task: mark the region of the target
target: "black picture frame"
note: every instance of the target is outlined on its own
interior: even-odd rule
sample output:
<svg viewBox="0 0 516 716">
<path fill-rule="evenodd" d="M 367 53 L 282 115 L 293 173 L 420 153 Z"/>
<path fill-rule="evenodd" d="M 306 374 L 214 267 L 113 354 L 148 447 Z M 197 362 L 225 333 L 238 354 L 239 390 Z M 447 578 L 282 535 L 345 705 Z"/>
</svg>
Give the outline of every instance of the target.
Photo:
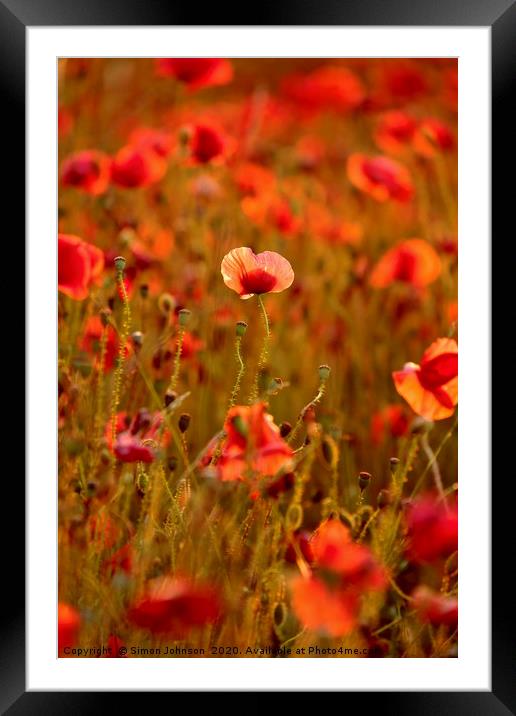
<svg viewBox="0 0 516 716">
<path fill-rule="evenodd" d="M 17 229 L 19 236 L 24 230 L 25 204 L 25 40 L 27 27 L 79 25 L 200 25 L 196 21 L 202 15 L 204 25 L 308 25 L 489 26 L 492 30 L 492 236 L 510 228 L 509 212 L 514 204 L 514 179 L 507 181 L 502 168 L 516 159 L 514 151 L 514 111 L 510 111 L 511 83 L 516 65 L 516 0 L 337 0 L 272 3 L 267 1 L 255 5 L 248 17 L 241 13 L 235 23 L 235 8 L 218 3 L 202 8 L 157 0 L 89 0 L 80 4 L 64 0 L 0 0 L 0 83 L 3 101 L 2 116 L 5 166 L 9 167 L 8 199 L 10 212 L 17 215 Z M 515 601 L 508 584 L 511 563 L 508 559 L 508 545 L 514 542 L 511 516 L 515 504 L 510 495 L 511 486 L 504 483 L 501 489 L 492 489 L 492 692 L 346 692 L 345 708 L 381 708 L 383 713 L 419 715 L 454 714 L 501 716 L 516 712 L 516 675 L 514 667 L 514 650 L 508 626 Z M 3 589 L 2 636 L 0 644 L 0 705 L 2 712 L 15 716 L 22 714 L 71 714 L 101 712 L 120 707 L 120 693 L 25 692 L 25 558 L 23 525 L 25 521 L 24 485 L 19 474 L 9 480 L 9 511 L 16 526 L 16 538 L 4 543 L 4 574 L 8 576 L 9 589 Z M 502 450 L 511 422 L 493 432 L 492 455 Z M 497 302 L 493 299 L 492 308 L 501 309 L 509 297 L 510 280 L 496 282 L 501 288 Z M 503 320 L 500 310 L 494 310 L 492 326 Z M 513 478 L 499 469 L 499 479 L 512 482 Z M 141 695 L 132 693 L 130 697 L 134 708 Z"/>
</svg>

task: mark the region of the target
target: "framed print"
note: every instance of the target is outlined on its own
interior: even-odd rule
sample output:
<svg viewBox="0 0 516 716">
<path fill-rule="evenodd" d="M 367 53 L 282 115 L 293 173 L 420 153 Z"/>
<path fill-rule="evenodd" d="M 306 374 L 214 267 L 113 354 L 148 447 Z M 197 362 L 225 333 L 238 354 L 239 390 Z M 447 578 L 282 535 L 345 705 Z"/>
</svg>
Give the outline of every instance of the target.
<svg viewBox="0 0 516 716">
<path fill-rule="evenodd" d="M 396 713 L 509 713 L 515 709 L 505 620 L 507 592 L 501 586 L 507 559 L 508 507 L 491 486 L 491 232 L 511 202 L 498 170 L 512 139 L 506 108 L 513 61 L 514 3 L 478 6 L 389 3 L 363 3 L 357 8 L 284 11 L 235 26 L 221 18 L 206 26 L 190 25 L 188 12 L 129 3 L 82 7 L 2 1 L 3 78 L 12 150 L 13 211 L 27 218 L 27 487 L 13 486 L 13 510 L 26 525 L 26 562 L 13 540 L 3 653 L 6 713 L 90 711 L 99 707 L 94 691 L 339 691 L 388 703 Z M 26 145 L 25 201 L 20 153 Z"/>
</svg>

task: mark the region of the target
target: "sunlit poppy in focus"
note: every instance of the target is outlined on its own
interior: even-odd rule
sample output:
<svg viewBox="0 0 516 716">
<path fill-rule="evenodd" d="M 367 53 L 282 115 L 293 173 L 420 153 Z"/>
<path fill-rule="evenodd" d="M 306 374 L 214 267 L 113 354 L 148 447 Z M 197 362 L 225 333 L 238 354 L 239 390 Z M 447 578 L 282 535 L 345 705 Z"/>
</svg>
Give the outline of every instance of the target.
<svg viewBox="0 0 516 716">
<path fill-rule="evenodd" d="M 407 538 L 406 553 L 409 559 L 419 564 L 432 563 L 439 559 L 448 557 L 457 550 L 458 540 L 458 518 L 457 503 L 455 499 L 452 505 L 446 505 L 443 501 L 431 494 L 426 494 L 409 503 L 406 509 L 405 521 L 407 530 Z"/>
<path fill-rule="evenodd" d="M 374 413 L 371 420 L 371 437 L 372 441 L 375 445 L 379 445 L 388 437 L 399 438 L 406 434 L 409 426 L 409 420 L 406 411 L 402 406 L 394 404 L 395 405 L 388 405 Z"/>
<path fill-rule="evenodd" d="M 281 470 L 288 472 L 291 468 L 292 449 L 281 436 L 279 427 L 275 424 L 272 416 L 266 412 L 266 405 L 261 401 L 249 406 L 235 406 L 229 410 L 223 427 L 227 437 L 222 447 L 222 451 L 217 461 L 216 466 L 222 481 L 244 480 L 248 471 L 260 476 L 269 477 L 273 476 Z M 205 464 L 209 463 L 213 454 L 210 450 L 205 459 Z"/>
<path fill-rule="evenodd" d="M 406 363 L 402 370 L 393 372 L 393 379 L 397 391 L 417 414 L 430 421 L 445 419 L 452 415 L 458 402 L 458 347 L 456 341 L 450 338 L 438 338 L 424 353 L 420 364 Z"/>
<path fill-rule="evenodd" d="M 370 284 L 375 288 L 384 288 L 396 281 L 408 283 L 417 288 L 423 288 L 433 282 L 439 277 L 442 268 L 441 259 L 433 247 L 427 241 L 415 238 L 406 240 L 389 249 L 380 259 L 372 270 L 370 277 Z"/>
<path fill-rule="evenodd" d="M 60 657 L 64 655 L 64 650 L 72 648 L 77 642 L 78 635 L 81 624 L 81 617 L 77 610 L 67 603 L 59 602 L 58 607 L 58 648 Z"/>
<path fill-rule="evenodd" d="M 356 627 L 359 598 L 356 593 L 337 588 L 332 590 L 324 581 L 315 577 L 299 577 L 292 581 L 292 605 L 294 612 L 305 628 L 335 637 L 343 636 L 351 632 Z"/>
<path fill-rule="evenodd" d="M 66 187 L 72 187 L 79 189 L 95 196 L 101 195 L 107 190 L 110 180 L 111 161 L 110 157 L 102 152 L 94 150 L 85 150 L 72 154 L 63 161 L 60 174 L 61 184 Z"/>
<path fill-rule="evenodd" d="M 156 63 L 156 71 L 159 76 L 166 77 L 173 77 L 191 90 L 197 90 L 205 87 L 225 85 L 231 82 L 233 78 L 233 68 L 230 60 L 217 58 L 157 58 Z"/>
<path fill-rule="evenodd" d="M 183 638 L 194 628 L 215 622 L 222 613 L 222 603 L 217 591 L 212 586 L 199 584 L 195 584 L 185 577 L 163 576 L 151 580 L 147 585 L 144 594 L 128 610 L 128 619 L 139 628 L 145 629 L 157 634 L 166 634 L 177 639 Z"/>
<path fill-rule="evenodd" d="M 104 256 L 101 250 L 76 236 L 67 234 L 58 234 L 58 290 L 75 300 L 84 300 L 89 294 L 90 286 L 100 275 L 104 266 Z"/>
<path fill-rule="evenodd" d="M 411 200 L 414 195 L 414 189 L 410 173 L 406 167 L 398 162 L 386 156 L 369 157 L 359 153 L 355 153 L 349 156 L 347 164 L 347 172 L 349 180 L 353 185 L 379 202 L 384 202 L 390 199 L 403 203 Z"/>
<path fill-rule="evenodd" d="M 448 152 L 454 149 L 456 143 L 455 138 L 450 128 L 444 123 L 434 118 L 427 118 L 420 123 L 414 135 L 412 142 L 414 150 L 420 155 L 428 158 L 432 158 L 439 152 Z"/>
<path fill-rule="evenodd" d="M 382 151 L 393 154 L 401 154 L 409 147 L 415 132 L 417 124 L 415 119 L 405 112 L 397 110 L 393 110 L 385 113 L 379 119 L 374 136 L 375 142 Z"/>
<path fill-rule="evenodd" d="M 301 105 L 303 109 L 343 111 L 348 111 L 359 107 L 365 97 L 365 89 L 360 79 L 350 70 L 344 67 L 327 65 L 308 73 L 290 75 L 284 79 L 281 86 L 282 92 L 289 99 Z"/>
<path fill-rule="evenodd" d="M 164 176 L 167 170 L 167 163 L 166 159 L 155 151 L 141 146 L 126 145 L 120 149 L 113 159 L 111 171 L 111 177 L 114 184 L 124 188 L 136 188 L 145 187 L 160 181 Z"/>
<path fill-rule="evenodd" d="M 247 247 L 241 247 L 232 250 L 224 257 L 221 266 L 221 271 L 224 282 L 227 286 L 238 293 L 242 299 L 247 299 L 256 294 L 273 293 L 281 292 L 290 286 L 294 279 L 294 273 L 289 261 L 276 252 L 267 251 L 257 254 Z"/>
<path fill-rule="evenodd" d="M 420 620 L 435 626 L 444 625 L 453 627 L 457 625 L 458 621 L 458 601 L 456 597 L 448 596 L 435 591 L 425 586 L 419 586 L 411 594 L 412 600 L 412 604 Z"/>
</svg>

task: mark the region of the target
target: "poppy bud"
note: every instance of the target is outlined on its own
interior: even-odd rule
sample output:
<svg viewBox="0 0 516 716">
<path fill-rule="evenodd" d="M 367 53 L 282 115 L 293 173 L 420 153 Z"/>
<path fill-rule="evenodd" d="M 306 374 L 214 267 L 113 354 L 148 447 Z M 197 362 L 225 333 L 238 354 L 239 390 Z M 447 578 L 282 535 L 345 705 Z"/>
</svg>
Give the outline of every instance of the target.
<svg viewBox="0 0 516 716">
<path fill-rule="evenodd" d="M 248 325 L 246 322 L 242 321 L 238 321 L 236 324 L 236 336 L 238 337 L 242 337 L 245 335 Z"/>
<path fill-rule="evenodd" d="M 178 426 L 181 433 L 185 433 L 187 431 L 190 424 L 191 419 L 191 415 L 187 413 L 184 413 L 180 415 L 178 422 Z"/>
<path fill-rule="evenodd" d="M 391 457 L 389 461 L 390 465 L 391 473 L 395 473 L 400 463 L 399 459 L 395 457 Z"/>
<path fill-rule="evenodd" d="M 191 315 L 191 311 L 187 309 L 181 309 L 178 314 L 179 324 L 180 326 L 185 327 L 188 323 Z"/>
<path fill-rule="evenodd" d="M 126 260 L 123 256 L 118 256 L 114 258 L 114 262 L 117 273 L 123 273 L 126 264 Z"/>
<path fill-rule="evenodd" d="M 363 491 L 368 487 L 373 476 L 369 473 L 363 471 L 359 473 L 359 481 L 358 479 L 360 490 Z"/>
<path fill-rule="evenodd" d="M 143 299 L 144 299 L 148 297 L 149 292 L 149 288 L 148 284 L 141 284 L 140 289 L 139 287 L 140 295 Z"/>
<path fill-rule="evenodd" d="M 329 366 L 325 364 L 319 366 L 319 378 L 321 382 L 325 382 L 328 378 L 331 370 Z"/>
<path fill-rule="evenodd" d="M 143 343 L 143 333 L 139 331 L 136 331 L 132 333 L 131 337 L 134 348 L 137 349 L 141 347 Z"/>
<path fill-rule="evenodd" d="M 178 461 L 176 456 L 170 456 L 168 460 L 168 469 L 172 472 L 176 469 Z"/>
<path fill-rule="evenodd" d="M 176 393 L 170 389 L 166 391 L 164 399 L 164 403 L 167 408 L 170 405 L 175 401 L 177 397 L 177 393 Z"/>
<path fill-rule="evenodd" d="M 377 508 L 381 509 L 391 504 L 391 496 L 388 490 L 384 490 L 379 491 L 377 498 Z"/>
<path fill-rule="evenodd" d="M 161 313 L 166 316 L 175 308 L 176 302 L 174 298 L 168 293 L 164 293 L 159 296 L 158 302 L 158 307 Z"/>
<path fill-rule="evenodd" d="M 290 433 L 292 429 L 292 425 L 289 422 L 285 421 L 281 423 L 280 428 L 280 434 L 282 438 L 283 438 L 287 437 Z"/>
<path fill-rule="evenodd" d="M 293 532 L 299 529 L 302 523 L 303 519 L 303 510 L 300 504 L 291 504 L 288 509 L 286 515 L 286 522 L 287 528 Z"/>
</svg>

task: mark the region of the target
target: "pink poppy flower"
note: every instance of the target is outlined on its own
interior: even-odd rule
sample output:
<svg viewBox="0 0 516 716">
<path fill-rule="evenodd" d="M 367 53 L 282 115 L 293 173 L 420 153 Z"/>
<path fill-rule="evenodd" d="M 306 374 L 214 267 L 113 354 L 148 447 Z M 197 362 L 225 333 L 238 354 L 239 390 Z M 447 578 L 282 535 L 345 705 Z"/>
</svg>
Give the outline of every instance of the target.
<svg viewBox="0 0 516 716">
<path fill-rule="evenodd" d="M 294 273 L 289 261 L 276 252 L 267 251 L 256 254 L 248 247 L 242 247 L 231 250 L 224 258 L 221 265 L 221 271 L 225 284 L 230 288 L 238 293 L 242 299 L 247 299 L 256 294 L 273 293 L 281 292 L 290 286 L 294 279 Z"/>
</svg>

